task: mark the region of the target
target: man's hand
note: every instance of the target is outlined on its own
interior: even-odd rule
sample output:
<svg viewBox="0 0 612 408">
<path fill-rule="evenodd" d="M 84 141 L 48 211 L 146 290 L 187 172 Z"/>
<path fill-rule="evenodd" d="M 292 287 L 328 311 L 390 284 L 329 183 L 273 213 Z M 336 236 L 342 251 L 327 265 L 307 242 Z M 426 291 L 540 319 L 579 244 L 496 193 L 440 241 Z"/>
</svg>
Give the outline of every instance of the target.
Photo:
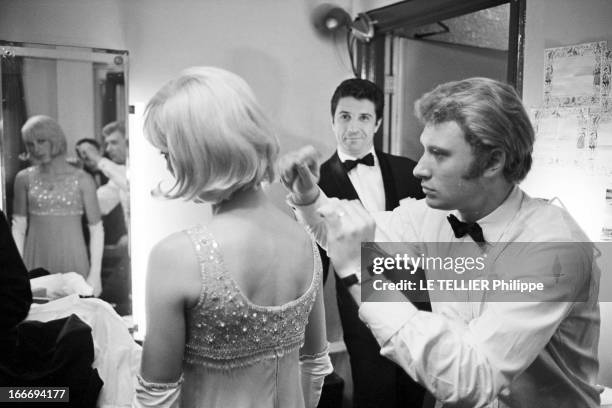
<svg viewBox="0 0 612 408">
<path fill-rule="evenodd" d="M 77 149 L 81 157 L 85 161 L 89 161 L 90 163 L 97 164 L 103 157 L 98 150 L 94 146 L 89 143 L 83 143 L 77 147 Z"/>
<path fill-rule="evenodd" d="M 281 182 L 290 192 L 294 203 L 300 205 L 309 204 L 315 201 L 319 194 L 319 189 L 317 185 L 319 174 L 319 166 L 317 162 L 318 152 L 311 146 L 307 146 L 296 151 L 288 153 L 279 159 L 279 171 Z"/>
<path fill-rule="evenodd" d="M 338 275 L 342 278 L 361 270 L 361 243 L 374 241 L 375 225 L 373 218 L 358 200 L 349 201 L 345 200 L 332 200 L 329 205 L 323 207 L 318 211 L 327 224 L 327 252 Z"/>
</svg>

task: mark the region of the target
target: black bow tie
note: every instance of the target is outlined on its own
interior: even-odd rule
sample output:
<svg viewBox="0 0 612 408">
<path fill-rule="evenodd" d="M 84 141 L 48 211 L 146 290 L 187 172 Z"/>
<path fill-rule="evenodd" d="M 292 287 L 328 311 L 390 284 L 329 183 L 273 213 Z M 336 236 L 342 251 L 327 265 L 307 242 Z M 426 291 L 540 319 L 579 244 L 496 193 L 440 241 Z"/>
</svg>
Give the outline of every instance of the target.
<svg viewBox="0 0 612 408">
<path fill-rule="evenodd" d="M 368 153 L 368 154 L 359 159 L 355 160 L 345 160 L 342 164 L 343 166 L 346 170 L 348 172 L 354 168 L 359 164 L 363 164 L 369 166 L 374 166 L 374 158 L 372 154 L 373 153 Z"/>
<path fill-rule="evenodd" d="M 462 222 L 453 215 L 451 213 L 447 218 L 453 230 L 454 234 L 456 238 L 460 238 L 468 234 L 474 241 L 478 243 L 482 243 L 486 242 L 483 235 L 482 229 L 479 224 L 475 222 L 471 223 Z"/>
</svg>

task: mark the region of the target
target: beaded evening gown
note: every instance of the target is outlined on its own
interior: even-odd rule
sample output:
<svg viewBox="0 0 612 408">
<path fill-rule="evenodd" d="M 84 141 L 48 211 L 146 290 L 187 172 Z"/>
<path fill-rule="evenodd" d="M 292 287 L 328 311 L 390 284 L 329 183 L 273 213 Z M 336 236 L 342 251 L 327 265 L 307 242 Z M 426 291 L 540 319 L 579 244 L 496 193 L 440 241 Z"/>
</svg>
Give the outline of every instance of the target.
<svg viewBox="0 0 612 408">
<path fill-rule="evenodd" d="M 89 271 L 89 264 L 86 246 L 83 233 L 82 218 L 84 211 L 83 199 L 79 189 L 79 176 L 82 171 L 77 169 L 71 174 L 60 175 L 52 178 L 40 173 L 38 166 L 34 166 L 27 169 L 28 188 L 27 196 L 28 226 L 24 254 L 24 263 L 29 270 L 40 267 L 44 268 L 53 273 L 77 272 L 87 278 Z"/>
<path fill-rule="evenodd" d="M 261 408 L 265 407 L 304 408 L 299 365 L 299 349 L 304 341 L 305 327 L 321 281 L 321 265 L 317 248 L 313 242 L 314 272 L 310 287 L 302 296 L 295 300 L 280 306 L 258 306 L 248 300 L 226 270 L 216 242 L 208 230 L 200 225 L 187 231 L 192 241 L 200 263 L 202 286 L 199 302 L 187 312 L 187 329 L 181 402 L 181 408 L 222 407 Z"/>
</svg>

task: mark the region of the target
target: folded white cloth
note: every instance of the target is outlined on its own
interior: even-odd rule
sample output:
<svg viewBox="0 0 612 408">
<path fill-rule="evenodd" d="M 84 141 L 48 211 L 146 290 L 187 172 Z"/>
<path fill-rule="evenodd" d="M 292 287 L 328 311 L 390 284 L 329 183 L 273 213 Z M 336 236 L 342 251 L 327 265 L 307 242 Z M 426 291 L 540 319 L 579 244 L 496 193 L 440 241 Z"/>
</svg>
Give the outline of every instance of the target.
<svg viewBox="0 0 612 408">
<path fill-rule="evenodd" d="M 93 288 L 87 284 L 84 278 L 79 274 L 75 272 L 68 272 L 66 273 L 62 273 L 52 274 L 36 278 L 30 280 L 32 291 L 42 288 L 46 289 L 46 296 L 50 299 L 56 299 L 74 294 L 85 296 L 93 296 Z"/>
<path fill-rule="evenodd" d="M 109 304 L 99 299 L 81 299 L 76 295 L 72 295 L 44 304 L 33 304 L 26 320 L 49 321 L 75 314 L 92 328 L 92 335 L 94 346 L 94 361 L 92 366 L 97 369 L 104 384 L 99 394 L 97 408 L 127 408 L 131 406 L 135 385 L 136 376 L 140 369 L 140 365 L 142 348 L 134 342 L 126 324 Z"/>
</svg>

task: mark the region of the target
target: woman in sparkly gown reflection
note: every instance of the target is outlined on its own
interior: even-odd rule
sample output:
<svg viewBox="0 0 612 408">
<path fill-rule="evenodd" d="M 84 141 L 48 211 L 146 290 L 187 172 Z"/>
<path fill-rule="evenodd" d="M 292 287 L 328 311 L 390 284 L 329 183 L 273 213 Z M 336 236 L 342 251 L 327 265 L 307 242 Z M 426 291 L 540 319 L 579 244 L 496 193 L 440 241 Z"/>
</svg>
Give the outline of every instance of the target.
<svg viewBox="0 0 612 408">
<path fill-rule="evenodd" d="M 22 128 L 22 135 L 28 155 L 34 165 L 19 172 L 16 176 L 14 186 L 13 227 L 13 235 L 28 270 L 41 267 L 52 273 L 76 272 L 82 275 L 94 289 L 94 294 L 99 295 L 101 291 L 101 281 L 100 276 L 103 247 L 103 229 L 100 221 L 101 217 L 96 195 L 96 187 L 92 178 L 84 171 L 73 166 L 66 161 L 67 142 L 61 127 L 54 119 L 39 114 L 28 119 Z M 81 219 L 84 212 L 86 216 L 90 230 L 89 256 L 85 242 Z"/>
<path fill-rule="evenodd" d="M 145 120 L 145 134 L 166 159 L 168 168 L 176 180 L 175 187 L 163 194 L 168 198 L 180 198 L 212 204 L 212 218 L 209 206 L 199 205 L 201 223 L 164 239 L 154 247 L 150 256 L 146 290 L 147 330 L 134 407 L 192 407 L 291 408 L 316 407 L 325 375 L 331 372 L 325 329 L 321 279 L 321 264 L 316 245 L 297 223 L 272 202 L 261 182 L 273 182 L 279 144 L 248 85 L 235 74 L 216 68 L 201 67 L 187 70 L 181 76 L 162 87 L 148 104 Z"/>
</svg>

